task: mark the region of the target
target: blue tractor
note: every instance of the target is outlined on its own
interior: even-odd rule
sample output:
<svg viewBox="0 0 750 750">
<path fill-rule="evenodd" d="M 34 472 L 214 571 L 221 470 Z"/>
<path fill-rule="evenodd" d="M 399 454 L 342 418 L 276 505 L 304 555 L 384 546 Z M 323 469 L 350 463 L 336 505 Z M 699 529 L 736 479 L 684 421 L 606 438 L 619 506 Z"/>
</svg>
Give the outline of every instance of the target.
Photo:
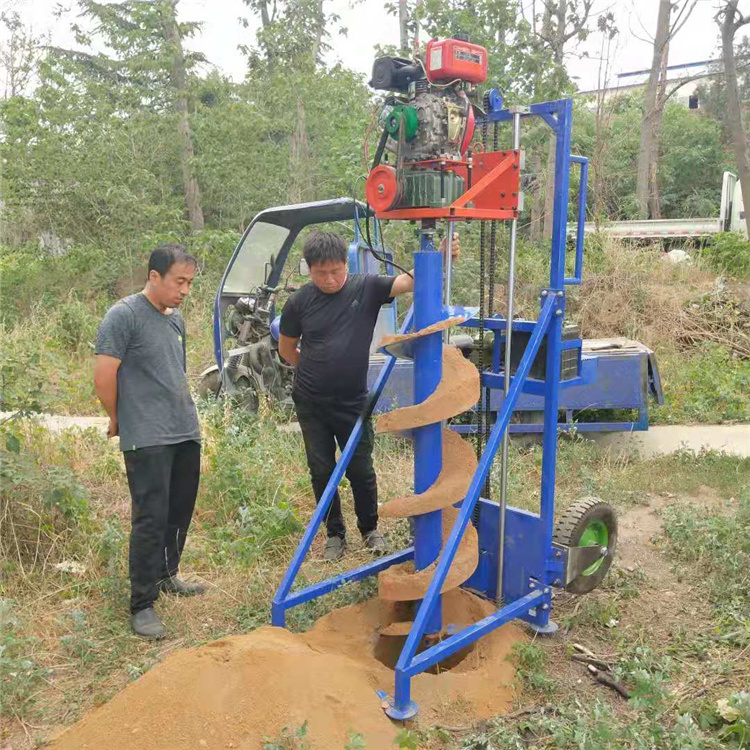
<svg viewBox="0 0 750 750">
<path fill-rule="evenodd" d="M 291 409 L 292 370 L 278 355 L 279 324 L 281 309 L 277 309 L 278 295 L 291 293 L 298 286 L 290 280 L 307 274 L 300 250 L 304 235 L 312 226 L 332 228 L 351 238 L 349 249 L 349 273 L 396 273 L 387 249 L 373 255 L 360 227 L 373 218 L 364 204 L 347 197 L 325 201 L 270 208 L 260 212 L 246 229 L 225 270 L 215 298 L 214 317 L 214 352 L 216 363 L 201 374 L 200 392 L 203 397 L 226 395 L 251 411 L 257 411 L 261 399 L 269 399 Z M 655 354 L 640 343 L 620 338 L 583 340 L 579 384 L 560 391 L 560 428 L 582 431 L 647 430 L 649 401 L 664 402 Z M 413 404 L 412 361 L 399 359 L 374 410 L 378 413 Z M 543 395 L 523 393 L 516 407 L 511 433 L 542 433 Z M 397 332 L 397 310 L 395 301 L 382 308 L 372 342 L 368 383 L 371 387 L 384 364 L 386 355 L 376 350 L 383 335 Z M 450 339 L 468 357 L 475 356 L 478 345 L 471 332 L 476 330 L 477 307 L 456 307 L 453 314 L 467 316 L 464 332 Z M 452 426 L 461 433 L 477 430 L 474 415 L 466 414 Z M 513 333 L 521 345 L 512 347 L 520 354 L 529 335 L 520 320 Z M 490 403 L 491 419 L 503 405 L 503 391 L 493 390 Z M 374 245 L 382 247 L 379 224 L 374 221 Z M 584 415 L 593 413 L 606 417 L 593 422 Z"/>
</svg>

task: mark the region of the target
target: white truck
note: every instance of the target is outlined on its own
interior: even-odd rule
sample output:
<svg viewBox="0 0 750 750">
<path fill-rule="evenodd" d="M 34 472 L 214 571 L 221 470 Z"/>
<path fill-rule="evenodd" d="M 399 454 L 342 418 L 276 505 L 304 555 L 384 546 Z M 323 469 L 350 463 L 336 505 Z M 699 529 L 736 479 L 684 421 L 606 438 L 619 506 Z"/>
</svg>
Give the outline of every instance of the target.
<svg viewBox="0 0 750 750">
<path fill-rule="evenodd" d="M 747 239 L 747 233 L 744 208 L 740 184 L 736 175 L 728 171 L 723 174 L 720 214 L 717 218 L 693 218 L 617 221 L 602 223 L 597 227 L 594 222 L 587 222 L 584 229 L 587 234 L 599 231 L 613 237 L 627 239 L 649 239 L 679 237 L 705 237 L 726 231 L 741 232 Z M 576 231 L 576 222 L 569 222 L 569 230 Z"/>
</svg>

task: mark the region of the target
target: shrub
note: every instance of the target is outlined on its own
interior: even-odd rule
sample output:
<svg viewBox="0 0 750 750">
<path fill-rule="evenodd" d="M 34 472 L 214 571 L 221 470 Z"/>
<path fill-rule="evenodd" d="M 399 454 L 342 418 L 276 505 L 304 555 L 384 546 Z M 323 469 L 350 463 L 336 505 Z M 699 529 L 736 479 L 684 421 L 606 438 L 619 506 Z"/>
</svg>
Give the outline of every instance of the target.
<svg viewBox="0 0 750 750">
<path fill-rule="evenodd" d="M 714 237 L 703 247 L 701 255 L 715 271 L 731 276 L 742 277 L 750 276 L 750 243 L 740 233 L 722 232 Z"/>
</svg>

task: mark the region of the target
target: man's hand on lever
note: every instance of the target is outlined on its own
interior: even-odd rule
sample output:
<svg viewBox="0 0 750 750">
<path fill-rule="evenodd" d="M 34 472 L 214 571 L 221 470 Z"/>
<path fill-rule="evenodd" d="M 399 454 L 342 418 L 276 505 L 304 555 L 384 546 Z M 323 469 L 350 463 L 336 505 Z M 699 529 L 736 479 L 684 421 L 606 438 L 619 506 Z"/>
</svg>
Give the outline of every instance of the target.
<svg viewBox="0 0 750 750">
<path fill-rule="evenodd" d="M 451 256 L 454 263 L 458 262 L 460 255 L 460 239 L 458 233 L 454 232 L 453 237 L 451 248 Z M 440 251 L 444 253 L 447 245 L 447 237 L 444 237 L 440 244 Z"/>
</svg>

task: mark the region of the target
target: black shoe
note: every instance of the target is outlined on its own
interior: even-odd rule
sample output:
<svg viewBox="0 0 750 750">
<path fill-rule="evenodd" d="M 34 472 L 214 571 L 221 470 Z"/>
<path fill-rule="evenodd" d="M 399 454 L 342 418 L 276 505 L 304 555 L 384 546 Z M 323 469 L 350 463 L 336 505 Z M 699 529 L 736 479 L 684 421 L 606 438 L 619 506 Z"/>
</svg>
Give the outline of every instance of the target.
<svg viewBox="0 0 750 750">
<path fill-rule="evenodd" d="M 337 536 L 328 537 L 324 550 L 323 556 L 325 561 L 332 562 L 338 560 L 344 556 L 346 549 L 346 541 L 344 538 Z"/>
<path fill-rule="evenodd" d="M 141 610 L 131 615 L 130 620 L 131 627 L 134 633 L 143 638 L 155 640 L 163 639 L 167 634 L 167 630 L 153 608 L 149 608 Z"/>
<path fill-rule="evenodd" d="M 377 556 L 381 556 L 385 554 L 387 548 L 384 536 L 377 529 L 366 533 L 368 534 L 363 535 L 364 546 Z"/>
<path fill-rule="evenodd" d="M 185 581 L 175 576 L 161 579 L 159 586 L 161 592 L 167 594 L 172 594 L 180 596 L 192 596 L 202 594 L 208 589 L 208 585 L 198 582 L 194 583 Z"/>
</svg>

